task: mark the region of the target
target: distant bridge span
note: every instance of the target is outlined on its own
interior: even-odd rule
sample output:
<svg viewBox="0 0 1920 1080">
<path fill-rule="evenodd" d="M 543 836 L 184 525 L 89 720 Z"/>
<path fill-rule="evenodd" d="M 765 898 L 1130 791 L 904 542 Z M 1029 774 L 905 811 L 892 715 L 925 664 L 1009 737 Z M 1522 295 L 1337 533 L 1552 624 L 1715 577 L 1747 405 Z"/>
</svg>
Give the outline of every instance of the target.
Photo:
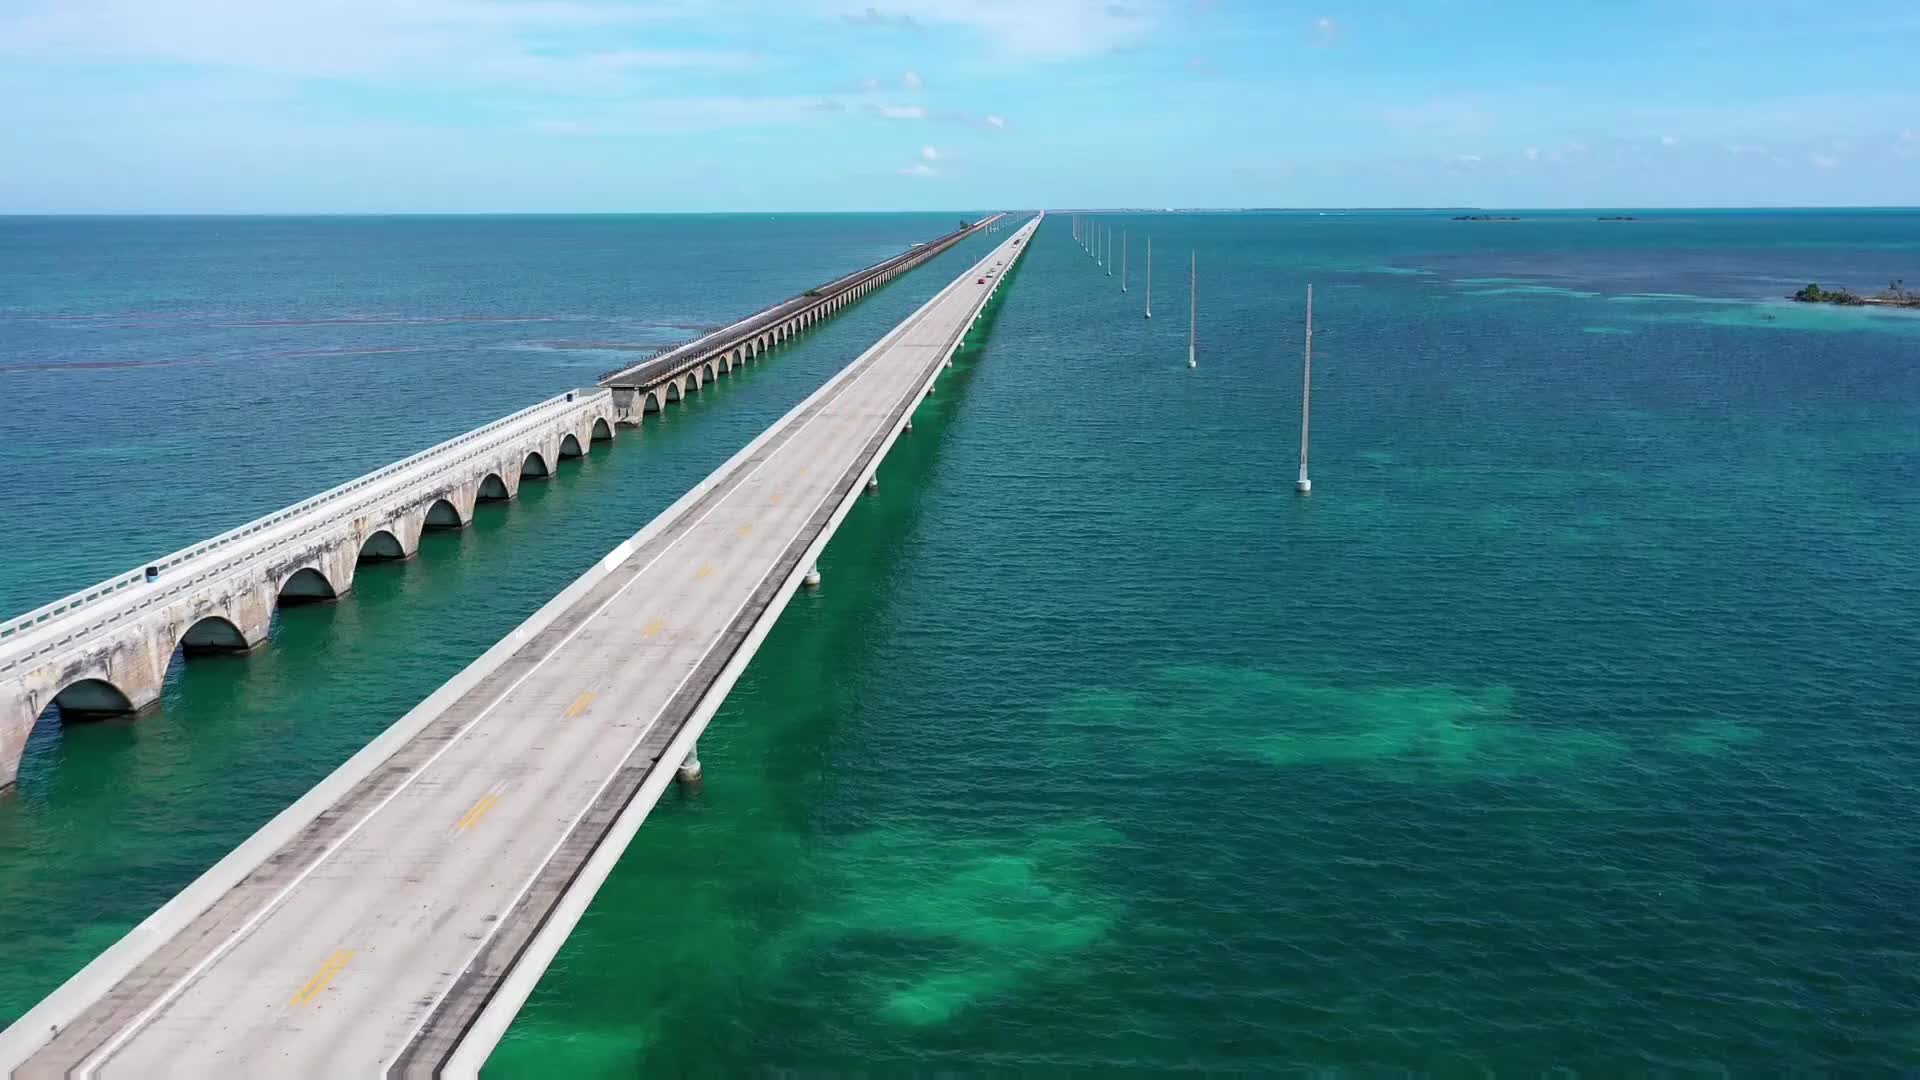
<svg viewBox="0 0 1920 1080">
<path fill-rule="evenodd" d="M 645 415 L 660 411 L 667 404 L 697 391 L 706 383 L 758 358 L 776 346 L 838 313 L 874 290 L 940 254 L 977 232 L 994 229 L 1005 215 L 995 214 L 875 265 L 810 290 L 666 352 L 604 376 L 598 383 L 613 390 L 615 411 L 621 423 L 639 424 Z"/>
</svg>

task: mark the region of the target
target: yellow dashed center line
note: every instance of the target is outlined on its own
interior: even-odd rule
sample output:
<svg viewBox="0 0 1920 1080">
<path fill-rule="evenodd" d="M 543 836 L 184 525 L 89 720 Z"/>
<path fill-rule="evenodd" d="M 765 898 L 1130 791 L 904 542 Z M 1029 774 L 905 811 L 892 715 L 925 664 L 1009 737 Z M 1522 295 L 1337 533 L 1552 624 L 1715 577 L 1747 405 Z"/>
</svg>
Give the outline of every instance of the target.
<svg viewBox="0 0 1920 1080">
<path fill-rule="evenodd" d="M 302 1006 L 312 1003 L 348 963 L 354 953 L 347 950 L 335 951 L 314 975 L 300 989 L 289 1001 L 290 1006 Z"/>
<path fill-rule="evenodd" d="M 595 693 L 588 691 L 579 695 L 565 711 L 564 715 L 568 718 L 575 718 L 586 712 L 595 698 Z"/>
<path fill-rule="evenodd" d="M 711 576 L 715 572 L 715 568 L 713 564 L 705 564 L 696 572 L 696 579 L 705 579 Z"/>
<path fill-rule="evenodd" d="M 645 624 L 643 628 L 643 637 L 650 638 L 666 627 L 666 621 L 662 618 L 656 617 Z"/>
<path fill-rule="evenodd" d="M 743 537 L 749 536 L 753 529 L 753 525 L 749 523 L 741 526 L 738 531 L 738 534 Z"/>
<path fill-rule="evenodd" d="M 491 793 L 482 797 L 457 824 L 457 830 L 464 831 L 476 826 L 499 801 L 498 797 Z"/>
<path fill-rule="evenodd" d="M 783 496 L 779 493 L 775 493 L 770 496 L 770 502 L 773 504 L 779 504 L 782 500 Z"/>
</svg>

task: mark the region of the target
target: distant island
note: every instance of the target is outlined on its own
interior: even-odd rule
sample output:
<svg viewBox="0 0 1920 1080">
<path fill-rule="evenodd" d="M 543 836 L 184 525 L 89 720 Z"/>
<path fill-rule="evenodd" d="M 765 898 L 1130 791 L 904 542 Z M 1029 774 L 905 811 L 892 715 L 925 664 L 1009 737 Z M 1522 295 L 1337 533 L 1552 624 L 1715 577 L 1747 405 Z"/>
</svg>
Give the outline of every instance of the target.
<svg viewBox="0 0 1920 1080">
<path fill-rule="evenodd" d="M 1844 288 L 1824 289 L 1817 284 L 1810 284 L 1788 297 L 1801 303 L 1823 303 L 1841 306 L 1888 306 L 1920 308 L 1920 293 L 1906 288 L 1902 279 L 1896 279 L 1890 283 L 1887 289 L 1868 297 L 1864 297 Z"/>
<path fill-rule="evenodd" d="M 1594 220 L 1601 221 L 1638 221 L 1637 217 L 1626 215 L 1611 215 L 1598 217 Z"/>
<path fill-rule="evenodd" d="M 1451 220 L 1460 221 L 1517 221 L 1522 219 L 1516 216 L 1508 216 L 1480 214 L 1476 215 L 1457 215 Z"/>
</svg>

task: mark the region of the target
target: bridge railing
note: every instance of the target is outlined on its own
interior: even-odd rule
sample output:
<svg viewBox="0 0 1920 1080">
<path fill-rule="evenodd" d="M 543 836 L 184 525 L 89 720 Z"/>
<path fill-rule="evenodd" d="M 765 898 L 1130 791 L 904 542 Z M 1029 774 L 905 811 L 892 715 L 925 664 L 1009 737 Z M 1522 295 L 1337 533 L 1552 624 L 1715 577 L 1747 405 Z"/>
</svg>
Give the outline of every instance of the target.
<svg viewBox="0 0 1920 1080">
<path fill-rule="evenodd" d="M 800 295 L 779 302 L 737 321 L 684 343 L 657 350 L 646 357 L 602 374 L 597 381 L 602 384 L 621 375 L 638 371 L 676 353 L 686 353 L 688 359 L 705 355 L 700 346 L 718 339 L 728 343 L 709 351 L 719 351 L 734 344 L 736 339 L 748 337 L 785 318 L 823 304 L 843 292 L 910 260 L 941 249 L 976 231 L 1000 215 L 991 215 L 979 221 L 898 254 L 872 266 L 852 272 Z M 635 375 L 636 382 L 649 376 Z"/>
<path fill-rule="evenodd" d="M 312 511 L 461 446 L 468 445 L 517 422 L 571 403 L 591 400 L 608 391 L 597 389 L 566 392 L 530 406 L 271 514 L 174 553 L 152 563 L 0 623 L 0 642 L 48 621 L 120 594 L 123 589 L 145 582 L 148 566 L 163 572 L 308 512 Z M 185 582 L 178 582 L 139 605 L 143 609 L 159 598 L 174 594 L 236 565 L 242 559 L 226 562 Z M 20 661 L 68 642 L 70 636 L 0 664 L 0 670 L 7 670 Z M 273 550 L 290 541 L 311 534 L 311 528 L 288 536 L 264 550 Z M 427 475 L 434 476 L 476 455 L 465 454 Z M 98 627 L 89 626 L 74 633 L 90 632 Z"/>
</svg>

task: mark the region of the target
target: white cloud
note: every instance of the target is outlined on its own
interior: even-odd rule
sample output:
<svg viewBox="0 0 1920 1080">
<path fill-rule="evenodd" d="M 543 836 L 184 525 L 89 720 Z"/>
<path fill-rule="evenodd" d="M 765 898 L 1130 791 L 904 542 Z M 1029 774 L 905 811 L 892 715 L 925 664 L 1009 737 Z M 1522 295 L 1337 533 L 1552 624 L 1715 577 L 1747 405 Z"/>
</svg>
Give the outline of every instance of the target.
<svg viewBox="0 0 1920 1080">
<path fill-rule="evenodd" d="M 1821 154 L 1814 154 L 1809 156 L 1809 162 L 1817 168 L 1826 169 L 1831 169 L 1838 166 L 1839 160 L 1833 156 Z"/>
<path fill-rule="evenodd" d="M 1460 154 L 1455 157 L 1455 161 L 1459 164 L 1468 166 L 1477 165 L 1481 163 L 1483 159 L 1481 155 L 1475 154 Z"/>
<path fill-rule="evenodd" d="M 1663 146 L 1670 147 L 1676 146 L 1680 140 L 1671 135 L 1662 135 L 1659 140 Z"/>
<path fill-rule="evenodd" d="M 902 76 L 901 82 L 909 91 L 918 91 L 924 88 L 924 79 L 917 71 L 907 69 Z"/>
<path fill-rule="evenodd" d="M 938 174 L 936 170 L 923 162 L 919 162 L 896 170 L 901 176 L 930 177 Z"/>
<path fill-rule="evenodd" d="M 682 12 L 679 0 L 621 6 L 576 0 L 410 0 L 401 4 L 384 0 L 199 0 L 165 5 L 144 0 L 41 0 L 38 4 L 10 5 L 0 17 L 0 53 L 30 53 L 45 59 L 66 56 L 131 57 L 186 65 L 256 71 L 303 77 L 375 77 L 409 82 L 493 81 L 540 85 L 606 79 L 608 68 L 540 46 L 547 41 L 657 23 Z M 742 55 L 637 51 L 634 56 L 656 66 L 699 66 L 720 57 L 730 64 Z"/>
<path fill-rule="evenodd" d="M 941 152 L 934 146 L 929 145 L 922 148 L 921 153 L 921 157 L 926 161 L 930 162 L 940 160 L 942 156 Z"/>
<path fill-rule="evenodd" d="M 1901 142 L 1913 142 L 1920 141 L 1920 131 L 1909 128 L 1901 131 L 1899 138 Z"/>
<path fill-rule="evenodd" d="M 1000 52 L 1037 59 L 1055 60 L 1102 54 L 1147 38 L 1160 21 L 1158 12 L 1171 0 L 1131 0 L 1125 4 L 1107 0 L 889 0 L 874 7 L 836 2 L 827 8 L 860 25 L 943 26 L 969 30 L 987 39 Z"/>
<path fill-rule="evenodd" d="M 928 115 L 927 111 L 923 106 L 915 105 L 883 105 L 876 106 L 878 114 L 886 119 L 901 120 L 926 120 Z"/>
<path fill-rule="evenodd" d="M 921 29 L 920 24 L 910 16 L 883 12 L 871 6 L 860 12 L 843 13 L 842 18 L 851 25 L 881 28 L 916 30 Z"/>
<path fill-rule="evenodd" d="M 987 126 L 998 129 L 1003 129 L 1007 126 L 1007 122 L 1005 118 L 998 115 L 990 114 L 984 117 L 984 122 Z"/>
<path fill-rule="evenodd" d="M 1314 46 L 1323 48 L 1331 46 L 1340 34 L 1341 27 L 1335 20 L 1329 17 L 1323 16 L 1316 19 L 1314 23 Z"/>
<path fill-rule="evenodd" d="M 1529 161 L 1537 161 L 1540 156 L 1540 150 L 1536 147 L 1527 147 L 1523 152 L 1523 156 Z"/>
</svg>

